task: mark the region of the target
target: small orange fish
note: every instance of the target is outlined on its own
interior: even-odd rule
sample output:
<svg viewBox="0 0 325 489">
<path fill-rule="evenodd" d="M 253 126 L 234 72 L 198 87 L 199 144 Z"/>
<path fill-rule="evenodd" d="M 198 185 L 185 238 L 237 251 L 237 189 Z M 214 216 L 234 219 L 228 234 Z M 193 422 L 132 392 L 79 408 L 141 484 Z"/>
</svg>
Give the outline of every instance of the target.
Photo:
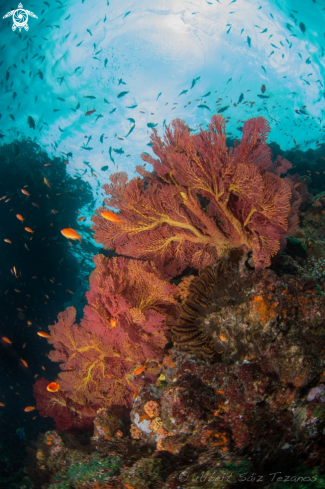
<svg viewBox="0 0 325 489">
<path fill-rule="evenodd" d="M 26 412 L 30 412 L 36 409 L 35 408 L 34 406 L 28 406 L 24 408 L 25 413 Z"/>
<path fill-rule="evenodd" d="M 30 251 L 30 250 L 25 242 L 24 245 L 26 249 L 26 250 Z"/>
<path fill-rule="evenodd" d="M 227 341 L 228 338 L 223 334 L 221 334 L 223 333 L 219 334 L 219 339 L 222 341 Z"/>
<path fill-rule="evenodd" d="M 58 384 L 55 382 L 50 382 L 52 383 L 48 384 L 47 389 L 50 392 L 57 392 L 60 388 L 59 384 Z"/>
<path fill-rule="evenodd" d="M 78 239 L 81 243 L 82 235 L 79 235 L 74 229 L 70 228 L 65 228 L 61 230 L 61 234 L 65 237 L 69 239 L 76 240 Z"/>
<path fill-rule="evenodd" d="M 45 445 L 49 445 L 49 447 L 52 443 L 53 442 L 49 441 L 45 443 L 47 444 Z"/>
<path fill-rule="evenodd" d="M 83 216 L 79 218 L 78 217 L 77 221 L 84 221 L 85 219 L 85 217 Z"/>
<path fill-rule="evenodd" d="M 27 369 L 28 367 L 28 365 L 26 361 L 22 359 L 20 359 L 23 364 Z"/>
<path fill-rule="evenodd" d="M 21 189 L 21 191 L 24 195 L 29 196 L 31 195 L 27 190 L 23 189 Z"/>
<path fill-rule="evenodd" d="M 12 198 L 9 198 L 5 200 L 5 203 L 9 202 L 11 199 Z"/>
<path fill-rule="evenodd" d="M 8 239 L 4 239 L 4 241 L 10 244 L 13 243 Z"/>
<path fill-rule="evenodd" d="M 140 375 L 146 368 L 146 366 L 143 366 L 138 368 L 134 371 L 134 375 Z"/>
<path fill-rule="evenodd" d="M 57 214 L 59 212 L 56 210 L 52 209 L 52 211 L 50 211 L 54 214 Z"/>
<path fill-rule="evenodd" d="M 51 164 L 49 163 L 43 165 L 45 166 L 48 167 L 46 166 L 51 166 Z"/>
<path fill-rule="evenodd" d="M 46 293 L 45 296 L 48 300 L 49 298 L 49 297 Z"/>
<path fill-rule="evenodd" d="M 27 227 L 23 228 L 28 232 L 30 233 L 34 233 L 34 232 L 31 228 Z"/>
<path fill-rule="evenodd" d="M 68 163 L 69 165 L 69 162 L 64 160 L 63 162 L 67 165 Z"/>
<path fill-rule="evenodd" d="M 2 337 L 2 340 L 9 344 L 12 344 L 12 340 L 11 342 L 10 339 L 6 337 Z"/>
<path fill-rule="evenodd" d="M 133 399 L 135 399 L 137 396 L 140 389 L 139 387 L 134 393 L 133 395 Z"/>
<path fill-rule="evenodd" d="M 16 217 L 22 222 L 25 220 L 20 214 L 17 214 Z"/>
<path fill-rule="evenodd" d="M 111 318 L 110 321 L 111 327 L 116 327 L 117 322 L 116 321 L 115 319 Z"/>
<path fill-rule="evenodd" d="M 25 342 L 22 347 L 24 349 L 26 346 L 26 342 Z"/>
<path fill-rule="evenodd" d="M 106 374 L 107 377 L 111 379 L 112 377 L 110 374 Z"/>
<path fill-rule="evenodd" d="M 14 291 L 18 292 L 16 293 L 20 293 L 22 292 L 18 289 L 14 288 Z"/>
<path fill-rule="evenodd" d="M 32 322 L 31 321 L 27 321 L 27 325 L 30 326 L 32 325 Z"/>
<path fill-rule="evenodd" d="M 40 367 L 45 371 L 45 367 L 43 366 Z"/>
<path fill-rule="evenodd" d="M 37 334 L 42 337 L 47 338 L 51 338 L 51 335 L 47 333 L 42 331 L 38 331 Z"/>
<path fill-rule="evenodd" d="M 217 392 L 220 396 L 221 394 L 222 396 L 223 392 L 222 390 L 218 390 Z"/>
<path fill-rule="evenodd" d="M 1 402 L 0 401 L 0 406 L 5 407 L 5 404 Z"/>
<path fill-rule="evenodd" d="M 143 420 L 147 420 L 148 421 L 152 419 L 149 415 L 145 413 L 146 414 L 141 415 L 139 418 L 139 422 L 140 424 Z"/>
<path fill-rule="evenodd" d="M 44 182 L 50 189 L 51 187 L 46 177 L 44 177 Z"/>
<path fill-rule="evenodd" d="M 316 206 L 322 206 L 322 203 L 318 201 L 317 201 L 313 204 Z"/>
<path fill-rule="evenodd" d="M 117 223 L 121 222 L 120 221 L 116 215 L 113 212 L 109 211 L 104 211 L 100 213 L 102 217 L 103 217 L 107 220 Z"/>
</svg>

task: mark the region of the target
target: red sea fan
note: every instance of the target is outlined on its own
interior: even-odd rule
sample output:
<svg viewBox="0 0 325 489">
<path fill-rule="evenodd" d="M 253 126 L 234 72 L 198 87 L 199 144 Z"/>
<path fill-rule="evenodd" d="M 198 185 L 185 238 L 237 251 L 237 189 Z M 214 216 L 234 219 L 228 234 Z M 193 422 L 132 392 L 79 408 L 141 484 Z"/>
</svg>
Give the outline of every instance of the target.
<svg viewBox="0 0 325 489">
<path fill-rule="evenodd" d="M 169 284 L 153 264 L 124 258 L 107 258 L 101 255 L 94 257 L 96 267 L 90 278 L 90 290 L 87 294 L 89 305 L 84 308 L 84 317 L 79 325 L 75 323 L 76 311 L 72 306 L 58 315 L 58 322 L 50 328 L 51 338 L 49 342 L 56 348 L 48 355 L 51 360 L 59 362 L 63 372 L 59 374 L 59 383 L 63 391 L 72 402 L 82 406 L 99 407 L 109 407 L 113 405 L 130 405 L 132 395 L 140 385 L 144 384 L 143 375 L 149 380 L 154 380 L 154 366 L 163 358 L 164 348 L 169 339 L 169 335 L 166 320 L 177 315 L 176 301 L 173 296 L 176 290 L 176 286 Z M 141 366 L 145 372 L 142 376 L 134 374 Z"/>
<path fill-rule="evenodd" d="M 158 356 L 162 358 L 164 345 L 170 340 L 166 320 L 177 315 L 176 302 L 173 296 L 177 288 L 169 283 L 156 268 L 153 263 L 127 259 L 122 257 L 109 259 L 100 254 L 94 257 L 96 267 L 90 277 L 90 289 L 86 295 L 89 304 L 84 309 L 84 316 L 80 326 L 97 335 L 105 342 L 109 339 L 110 346 L 122 356 L 138 363 L 143 363 L 147 360 L 155 360 Z"/>
<path fill-rule="evenodd" d="M 120 254 L 154 261 L 158 268 L 168 275 L 175 276 L 188 267 L 200 268 L 212 264 L 218 257 L 228 254 L 231 248 L 242 247 L 246 252 L 252 251 L 256 268 L 263 268 L 270 265 L 271 257 L 276 254 L 285 237 L 292 233 L 297 224 L 299 201 L 289 180 L 279 177 L 291 167 L 290 162 L 279 157 L 273 165 L 270 149 L 265 142 L 270 129 L 266 120 L 261 117 L 245 121 L 241 143 L 232 148 L 226 147 L 225 121 L 221 115 L 214 115 L 208 129 L 192 136 L 184 121 L 177 119 L 166 130 L 163 142 L 158 136 L 155 129 L 151 137 L 152 149 L 158 159 L 142 153 L 142 159 L 153 166 L 154 172 L 150 173 L 142 167 L 136 168 L 143 178 L 135 178 L 128 182 L 125 172 L 111 176 L 111 184 L 104 186 L 106 194 L 105 204 L 118 210 L 119 223 L 115 223 L 105 220 L 100 214 L 105 208 L 98 209 L 92 219 L 96 241 L 108 248 L 114 248 Z"/>
<path fill-rule="evenodd" d="M 55 392 L 51 392 L 47 391 L 47 385 L 51 382 L 43 378 L 39 378 L 35 383 L 33 387 L 33 393 L 36 400 L 36 408 L 41 416 L 48 416 L 54 419 L 56 429 L 60 432 L 67 431 L 71 431 L 75 429 L 85 429 L 92 428 L 94 418 L 96 414 L 95 410 L 88 408 L 86 413 L 83 407 L 73 404 L 66 394 L 61 391 Z"/>
</svg>

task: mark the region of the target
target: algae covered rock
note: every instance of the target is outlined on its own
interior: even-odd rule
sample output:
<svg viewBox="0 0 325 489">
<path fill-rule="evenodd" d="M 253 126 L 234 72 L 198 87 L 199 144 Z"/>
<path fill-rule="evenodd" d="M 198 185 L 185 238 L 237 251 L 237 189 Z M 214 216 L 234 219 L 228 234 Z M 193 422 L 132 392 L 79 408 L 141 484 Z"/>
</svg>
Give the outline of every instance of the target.
<svg viewBox="0 0 325 489">
<path fill-rule="evenodd" d="M 162 465 L 161 460 L 157 458 L 144 458 L 136 462 L 131 468 L 125 468 L 122 472 L 121 477 L 123 483 L 133 487 L 135 489 L 157 489 L 161 487 L 163 482 L 166 477 Z"/>
</svg>

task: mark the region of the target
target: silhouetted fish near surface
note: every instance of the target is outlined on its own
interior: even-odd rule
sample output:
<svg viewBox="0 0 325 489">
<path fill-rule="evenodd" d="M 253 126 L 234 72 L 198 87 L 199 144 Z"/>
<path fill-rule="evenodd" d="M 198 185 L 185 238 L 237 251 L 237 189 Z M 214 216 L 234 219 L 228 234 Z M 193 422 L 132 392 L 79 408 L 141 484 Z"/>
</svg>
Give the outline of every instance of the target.
<svg viewBox="0 0 325 489">
<path fill-rule="evenodd" d="M 192 80 L 191 90 L 194 86 L 195 86 L 196 82 L 201 78 L 199 77 L 198 77 Z"/>
<path fill-rule="evenodd" d="M 238 104 L 242 102 L 244 98 L 244 94 L 242 92 L 237 103 Z"/>
<path fill-rule="evenodd" d="M 115 161 L 114 158 L 112 157 L 111 150 L 112 152 L 112 148 L 110 145 L 109 152 L 110 159 L 115 165 Z"/>
<path fill-rule="evenodd" d="M 183 90 L 178 96 L 183 95 L 181 94 L 185 94 L 189 91 L 187 90 Z"/>
<path fill-rule="evenodd" d="M 29 115 L 27 118 L 27 123 L 31 129 L 35 129 L 36 125 L 35 124 L 34 118 L 33 120 L 32 116 Z"/>
<path fill-rule="evenodd" d="M 96 109 L 92 109 L 94 110 L 90 110 L 85 113 L 86 116 L 89 116 L 95 112 L 96 112 Z"/>
<path fill-rule="evenodd" d="M 222 113 L 226 111 L 229 107 L 229 105 L 227 106 L 225 106 L 218 110 L 217 113 Z"/>
<path fill-rule="evenodd" d="M 266 85 L 264 83 L 261 88 L 262 93 L 265 93 L 266 89 Z"/>
<path fill-rule="evenodd" d="M 135 124 L 133 124 L 131 128 L 125 137 L 127 137 L 131 134 L 135 127 Z"/>
</svg>

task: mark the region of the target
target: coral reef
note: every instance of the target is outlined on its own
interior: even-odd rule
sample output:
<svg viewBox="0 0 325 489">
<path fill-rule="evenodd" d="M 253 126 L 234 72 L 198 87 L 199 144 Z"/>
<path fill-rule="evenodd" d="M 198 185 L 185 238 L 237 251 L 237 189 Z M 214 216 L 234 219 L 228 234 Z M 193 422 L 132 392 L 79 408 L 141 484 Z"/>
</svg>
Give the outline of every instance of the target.
<svg viewBox="0 0 325 489">
<path fill-rule="evenodd" d="M 187 450 L 212 449 L 226 453 L 240 450 L 248 456 L 260 471 L 287 463 L 289 468 L 295 456 L 311 464 L 325 463 L 324 453 L 321 447 L 325 411 L 322 394 L 324 376 L 322 359 L 325 348 L 325 332 L 323 314 L 325 298 L 317 294 L 314 281 L 305 275 L 278 277 L 271 270 L 245 272 L 241 274 L 242 285 L 241 300 L 233 300 L 230 293 L 227 303 L 217 309 L 218 313 L 212 312 L 204 301 L 210 290 L 195 289 L 204 293 L 201 299 L 202 328 L 207 321 L 206 330 L 217 332 L 217 351 L 219 347 L 220 335 L 226 335 L 226 348 L 215 358 L 212 364 L 198 361 L 194 355 L 185 357 L 175 352 L 164 358 L 162 371 L 165 381 L 163 387 L 147 386 L 140 391 L 135 401 L 131 416 L 132 422 L 142 433 L 140 439 L 155 446 L 157 450 L 167 450 L 174 454 L 180 454 Z M 149 401 L 159 403 L 155 419 L 147 419 L 145 407 Z M 194 288 L 195 278 L 189 286 Z M 208 310 L 205 317 L 203 307 Z M 216 346 L 212 341 L 211 350 Z M 212 276 L 210 268 L 207 272 Z"/>
<path fill-rule="evenodd" d="M 176 319 L 177 313 L 176 299 L 172 296 L 176 291 L 176 286 L 169 283 L 156 268 L 153 263 L 131 260 L 122 257 L 109 259 L 99 255 L 94 258 L 96 266 L 90 277 L 90 289 L 87 293 L 88 304 L 84 310 L 84 316 L 79 325 L 75 323 L 76 311 L 72 306 L 59 314 L 57 323 L 49 327 L 51 335 L 49 341 L 54 347 L 49 356 L 51 360 L 59 362 L 62 370 L 57 379 L 60 389 L 57 393 L 51 393 L 46 390 L 45 381 L 38 381 L 34 390 L 40 414 L 53 416 L 57 423 L 57 429 L 67 429 L 93 418 L 99 408 L 114 406 L 131 406 L 132 395 L 146 382 L 155 380 L 157 375 L 157 363 L 163 358 L 164 348 L 169 339 L 169 333 L 165 319 Z"/>
<path fill-rule="evenodd" d="M 33 394 L 36 400 L 36 408 L 41 416 L 51 416 L 55 421 L 56 428 L 59 432 L 83 428 L 85 430 L 92 428 L 94 418 L 96 414 L 96 411 L 90 408 L 86 409 L 82 406 L 72 402 L 63 391 L 49 392 L 46 388 L 50 381 L 40 377 L 35 383 L 33 387 Z"/>
<path fill-rule="evenodd" d="M 209 129 L 193 136 L 183 121 L 176 120 L 166 130 L 163 142 L 154 131 L 150 140 L 158 161 L 144 153 L 141 158 L 155 168 L 152 173 L 138 166 L 139 177 L 128 182 L 124 172 L 111 176 L 111 184 L 106 186 L 106 205 L 120 211 L 112 222 L 100 215 L 106 207 L 98 209 L 93 219 L 96 239 L 106 247 L 137 259 L 96 257 L 83 317 L 79 325 L 75 323 L 76 310 L 68 308 L 51 328 L 52 360 L 60 362 L 62 371 L 58 379 L 61 389 L 56 393 L 42 392 L 47 381 L 43 378 L 34 386 L 40 414 L 54 416 L 58 430 L 84 427 L 93 420 L 94 430 L 89 446 L 83 447 L 55 431 L 46 433 L 36 453 L 37 469 L 46 480 L 41 489 L 146 489 L 162 489 L 299 488 L 324 486 L 325 374 L 323 369 L 325 345 L 325 283 L 323 279 L 325 213 L 323 193 L 312 198 L 307 189 L 308 179 L 297 174 L 282 177 L 292 165 L 280 155 L 272 163 L 271 152 L 265 141 L 270 127 L 263 118 L 252 119 L 244 124 L 242 141 L 231 149 L 226 146 L 225 122 L 221 116 L 213 116 Z M 302 202 L 302 227 L 298 230 L 298 209 Z"/>
<path fill-rule="evenodd" d="M 261 117 L 245 121 L 241 144 L 229 149 L 226 144 L 225 121 L 221 115 L 213 115 L 208 130 L 192 135 L 183 120 L 176 119 L 166 130 L 163 143 L 154 129 L 151 137 L 152 149 L 160 160 L 156 160 L 147 154 L 142 154 L 142 159 L 153 166 L 154 174 L 141 167 L 136 168 L 143 178 L 135 178 L 128 182 L 126 173 L 118 173 L 109 177 L 112 183 L 103 187 L 109 197 L 105 199 L 105 204 L 119 210 L 117 222 L 108 221 L 100 215 L 106 208 L 98 209 L 92 219 L 96 241 L 108 248 L 115 248 L 117 253 L 138 258 L 153 260 L 159 269 L 172 276 L 176 276 L 188 267 L 200 268 L 213 264 L 216 258 L 228 254 L 230 249 L 241 247 L 247 252 L 253 251 L 254 265 L 260 269 L 269 265 L 271 257 L 277 253 L 286 236 L 292 235 L 298 226 L 298 209 L 302 199 L 291 178 L 280 178 L 292 165 L 280 156 L 273 164 L 270 150 L 265 141 L 270 128 L 266 120 Z"/>
</svg>

